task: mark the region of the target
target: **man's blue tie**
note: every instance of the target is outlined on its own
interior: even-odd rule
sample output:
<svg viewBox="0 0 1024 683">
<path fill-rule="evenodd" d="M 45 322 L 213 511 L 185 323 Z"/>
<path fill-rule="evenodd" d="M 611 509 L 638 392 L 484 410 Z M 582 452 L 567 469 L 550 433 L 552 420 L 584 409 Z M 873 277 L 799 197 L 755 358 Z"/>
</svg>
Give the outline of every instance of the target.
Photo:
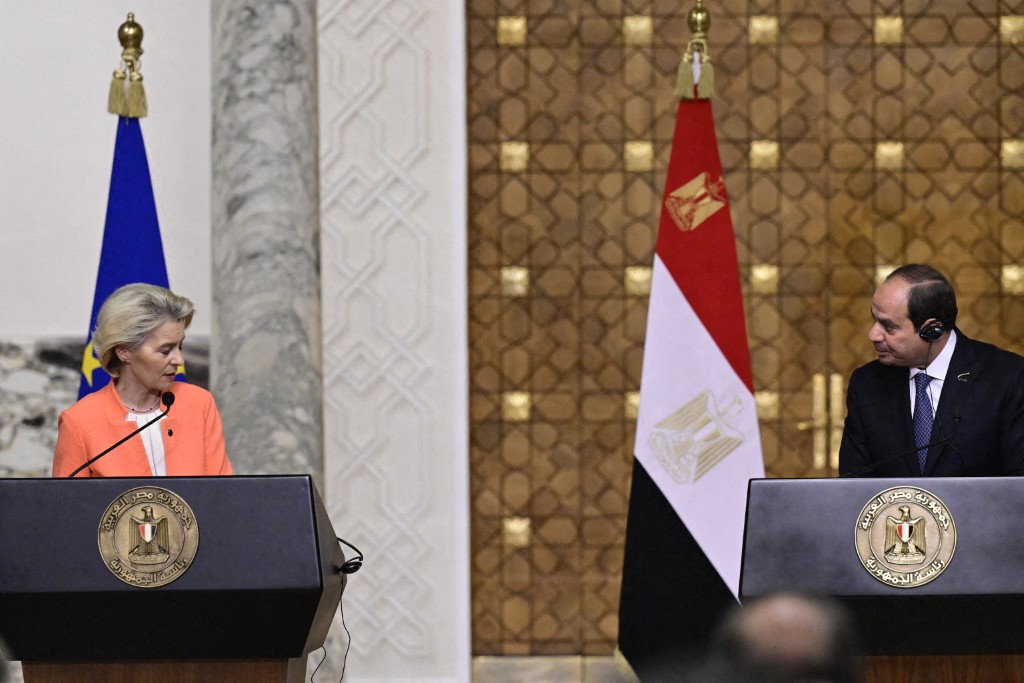
<svg viewBox="0 0 1024 683">
<path fill-rule="evenodd" d="M 915 375 L 916 390 L 915 407 L 913 417 L 913 427 L 915 442 L 915 446 L 920 447 L 929 443 L 934 419 L 931 400 L 928 390 L 928 385 L 931 379 L 925 372 L 920 372 Z M 928 449 L 926 448 L 918 451 L 918 456 L 920 471 L 924 473 L 927 460 Z"/>
</svg>

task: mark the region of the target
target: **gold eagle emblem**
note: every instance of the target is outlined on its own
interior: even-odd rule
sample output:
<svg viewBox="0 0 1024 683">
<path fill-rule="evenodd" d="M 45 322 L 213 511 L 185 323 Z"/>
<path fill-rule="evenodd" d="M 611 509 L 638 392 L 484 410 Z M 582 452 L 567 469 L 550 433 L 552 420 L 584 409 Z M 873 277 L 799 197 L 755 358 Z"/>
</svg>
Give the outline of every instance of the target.
<svg viewBox="0 0 1024 683">
<path fill-rule="evenodd" d="M 198 549 L 199 535 L 198 523 L 189 505 L 178 495 L 162 487 L 146 486 L 129 490 L 117 497 L 106 509 L 101 517 L 98 533 L 98 542 L 100 555 L 105 565 L 119 580 L 137 587 L 152 588 L 165 585 L 181 577 L 192 565 Z"/>
<path fill-rule="evenodd" d="M 856 551 L 863 566 L 876 580 L 897 588 L 913 588 L 931 582 L 940 576 L 948 566 L 956 549 L 957 533 L 953 517 L 945 503 L 930 491 L 914 486 L 898 486 L 881 491 L 865 505 L 856 521 L 855 532 Z"/>
</svg>

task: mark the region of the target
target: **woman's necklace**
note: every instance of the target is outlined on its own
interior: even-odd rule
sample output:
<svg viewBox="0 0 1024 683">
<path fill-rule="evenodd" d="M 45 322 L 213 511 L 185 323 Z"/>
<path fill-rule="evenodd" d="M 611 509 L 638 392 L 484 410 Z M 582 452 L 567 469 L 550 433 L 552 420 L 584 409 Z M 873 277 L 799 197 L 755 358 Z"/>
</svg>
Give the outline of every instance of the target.
<svg viewBox="0 0 1024 683">
<path fill-rule="evenodd" d="M 122 405 L 130 412 L 141 414 L 150 413 L 158 407 L 160 403 L 160 398 L 158 394 L 152 406 L 148 408 L 141 409 L 132 407 L 126 403 L 121 398 Z"/>
</svg>

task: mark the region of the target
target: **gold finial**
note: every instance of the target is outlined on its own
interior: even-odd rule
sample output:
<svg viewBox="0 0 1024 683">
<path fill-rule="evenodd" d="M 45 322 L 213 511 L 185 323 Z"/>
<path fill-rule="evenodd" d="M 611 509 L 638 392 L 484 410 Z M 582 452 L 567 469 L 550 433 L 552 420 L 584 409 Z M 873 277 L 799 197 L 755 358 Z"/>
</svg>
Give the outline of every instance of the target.
<svg viewBox="0 0 1024 683">
<path fill-rule="evenodd" d="M 142 45 L 142 41 L 144 34 L 142 26 L 135 22 L 135 13 L 128 13 L 126 21 L 119 26 L 118 33 L 118 39 L 123 49 L 122 58 L 126 61 L 130 60 L 134 63 L 143 52 Z"/>
<path fill-rule="evenodd" d="M 128 13 L 126 21 L 119 26 L 117 34 L 122 47 L 121 64 L 114 72 L 108 99 L 108 112 L 128 118 L 146 117 L 148 108 L 145 93 L 142 82 L 143 78 L 140 70 L 140 58 L 143 53 L 142 42 L 144 33 L 141 25 L 136 22 L 134 13 Z"/>
<path fill-rule="evenodd" d="M 706 40 L 711 21 L 709 12 L 704 8 L 702 0 L 697 0 L 695 7 L 688 12 L 687 21 L 689 27 L 695 38 Z"/>
<path fill-rule="evenodd" d="M 714 73 L 708 52 L 707 36 L 711 23 L 710 14 L 703 4 L 703 0 L 696 0 L 696 5 L 687 13 L 687 23 L 693 35 L 689 41 L 685 52 L 681 60 L 677 76 L 676 93 L 677 97 L 685 99 L 708 99 L 712 96 L 714 87 Z"/>
</svg>

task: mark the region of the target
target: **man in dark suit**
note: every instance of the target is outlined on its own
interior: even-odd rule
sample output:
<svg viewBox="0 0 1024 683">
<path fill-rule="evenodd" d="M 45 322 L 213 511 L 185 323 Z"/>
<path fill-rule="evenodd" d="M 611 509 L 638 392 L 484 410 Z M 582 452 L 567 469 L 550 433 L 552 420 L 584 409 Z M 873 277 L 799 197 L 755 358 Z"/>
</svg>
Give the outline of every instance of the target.
<svg viewBox="0 0 1024 683">
<path fill-rule="evenodd" d="M 955 325 L 958 311 L 954 289 L 948 279 L 929 265 L 911 264 L 898 268 L 874 291 L 871 310 L 874 322 L 868 334 L 878 358 L 853 372 L 847 394 L 847 414 L 839 456 L 839 476 L 907 477 L 922 476 L 995 476 L 1024 474 L 1024 357 L 966 337 Z"/>
</svg>

